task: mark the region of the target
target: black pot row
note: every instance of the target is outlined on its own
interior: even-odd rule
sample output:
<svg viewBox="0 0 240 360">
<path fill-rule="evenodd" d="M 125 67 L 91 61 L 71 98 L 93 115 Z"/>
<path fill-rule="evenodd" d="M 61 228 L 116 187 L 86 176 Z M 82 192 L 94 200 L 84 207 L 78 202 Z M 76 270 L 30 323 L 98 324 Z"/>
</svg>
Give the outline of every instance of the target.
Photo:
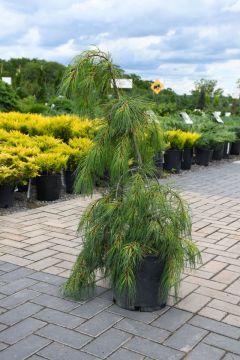
<svg viewBox="0 0 240 360">
<path fill-rule="evenodd" d="M 61 194 L 62 186 L 61 174 L 50 175 L 49 174 L 40 176 L 35 179 L 36 191 L 37 200 L 42 201 L 53 201 L 59 199 Z M 12 184 L 5 184 L 0 186 L 0 208 L 8 208 L 13 206 L 14 202 L 14 192 L 15 186 Z M 73 193 L 74 177 L 74 173 L 70 171 L 65 171 L 64 175 L 66 188 L 66 193 Z M 24 185 L 22 186 L 18 185 L 18 191 L 23 192 L 27 191 L 28 186 Z"/>
<path fill-rule="evenodd" d="M 207 166 L 211 160 L 220 160 L 223 158 L 228 158 L 229 154 L 236 155 L 240 155 L 240 140 L 232 144 L 230 143 L 223 144 L 220 148 L 213 150 L 196 148 L 194 152 L 193 149 L 175 150 L 169 150 L 164 153 L 164 162 L 160 159 L 156 160 L 156 165 L 159 169 L 163 168 L 168 171 L 178 173 L 182 170 L 189 170 L 194 160 L 196 164 Z M 37 200 L 42 201 L 53 201 L 59 199 L 62 187 L 61 174 L 56 174 L 52 175 L 42 175 L 36 178 L 36 186 Z M 14 190 L 15 186 L 12 184 L 0 185 L 0 208 L 7 208 L 13 206 L 14 200 Z M 66 193 L 73 194 L 74 178 L 75 180 L 74 172 L 66 171 L 64 173 L 66 189 Z M 20 191 L 27 191 L 27 187 L 23 186 L 22 188 L 18 186 Z"/>
<path fill-rule="evenodd" d="M 219 161 L 224 158 L 228 158 L 230 154 L 233 155 L 240 155 L 240 141 L 236 141 L 235 143 L 227 143 L 221 144 L 218 148 L 214 149 L 199 148 L 191 149 L 177 150 L 173 149 L 171 150 L 167 150 L 164 154 L 164 159 L 163 168 L 168 171 L 175 173 L 179 173 L 181 169 L 184 170 L 189 170 L 194 160 L 196 164 L 204 166 L 208 166 L 210 161 L 215 160 Z"/>
</svg>

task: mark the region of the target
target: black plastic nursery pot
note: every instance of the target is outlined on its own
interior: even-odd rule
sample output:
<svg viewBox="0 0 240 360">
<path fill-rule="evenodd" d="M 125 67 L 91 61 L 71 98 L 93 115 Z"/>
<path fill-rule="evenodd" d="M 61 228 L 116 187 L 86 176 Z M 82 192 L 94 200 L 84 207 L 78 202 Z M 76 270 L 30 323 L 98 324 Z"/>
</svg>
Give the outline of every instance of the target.
<svg viewBox="0 0 240 360">
<path fill-rule="evenodd" d="M 65 178 L 66 192 L 70 194 L 72 194 L 74 190 L 75 174 L 75 172 L 74 171 L 66 170 L 65 173 Z"/>
<path fill-rule="evenodd" d="M 182 151 L 181 150 L 171 149 L 172 150 L 167 150 L 164 154 L 164 169 L 171 172 L 175 173 L 179 173 L 181 168 L 182 155 Z"/>
<path fill-rule="evenodd" d="M 240 140 L 235 141 L 233 144 L 232 142 L 231 153 L 233 155 L 240 155 Z"/>
<path fill-rule="evenodd" d="M 181 169 L 183 170 L 187 170 L 191 169 L 192 162 L 193 158 L 193 149 L 191 148 L 187 148 L 183 150 L 182 156 Z"/>
<path fill-rule="evenodd" d="M 59 199 L 61 190 L 61 175 L 59 174 L 45 174 L 47 175 L 42 175 L 36 178 L 37 199 L 41 201 L 51 201 Z"/>
<path fill-rule="evenodd" d="M 164 262 L 160 261 L 157 256 L 146 256 L 143 260 L 136 272 L 136 294 L 133 300 L 130 298 L 128 293 L 126 292 L 121 295 L 117 295 L 113 289 L 113 301 L 119 306 L 123 308 L 128 310 L 139 311 L 154 311 L 166 306 L 166 296 L 161 295 L 160 289 L 160 284 L 162 277 L 164 266 Z"/>
<path fill-rule="evenodd" d="M 195 151 L 195 160 L 196 164 L 204 166 L 208 166 L 213 154 L 213 150 L 208 149 L 196 148 Z"/>
<path fill-rule="evenodd" d="M 10 184 L 2 184 L 4 185 L 0 185 L 0 208 L 8 208 L 13 206 L 14 202 L 14 185 Z"/>
<path fill-rule="evenodd" d="M 224 144 L 225 143 L 221 144 L 216 148 L 213 151 L 213 155 L 212 159 L 215 160 L 219 161 L 223 159 L 224 148 Z"/>
<path fill-rule="evenodd" d="M 229 158 L 231 152 L 232 144 L 231 142 L 225 142 L 224 145 L 223 158 Z"/>
</svg>

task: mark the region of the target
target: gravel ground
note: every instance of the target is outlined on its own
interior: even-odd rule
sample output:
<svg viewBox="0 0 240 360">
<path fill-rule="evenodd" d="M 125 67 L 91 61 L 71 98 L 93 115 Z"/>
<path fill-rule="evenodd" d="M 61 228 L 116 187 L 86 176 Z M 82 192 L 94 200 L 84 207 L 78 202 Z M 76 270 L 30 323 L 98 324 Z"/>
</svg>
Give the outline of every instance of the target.
<svg viewBox="0 0 240 360">
<path fill-rule="evenodd" d="M 31 189 L 31 196 L 30 200 L 27 200 L 27 192 L 21 192 L 15 191 L 15 202 L 13 207 L 5 209 L 0 208 L 0 216 L 10 214 L 16 212 L 23 211 L 27 209 L 37 208 L 43 206 L 68 200 L 78 197 L 80 195 L 70 194 L 66 194 L 64 187 L 61 192 L 61 196 L 59 200 L 49 202 L 45 201 L 40 201 L 36 200 L 36 189 L 34 184 Z M 220 161 L 212 161 L 208 167 L 203 166 L 193 165 L 192 166 L 191 170 L 185 171 L 181 171 L 181 174 L 170 175 L 164 172 L 164 178 L 168 178 L 170 177 L 174 180 L 175 177 L 179 177 L 184 176 L 188 173 L 207 171 L 209 167 L 221 167 L 222 164 L 240 160 L 240 156 L 231 156 L 231 159 L 224 159 Z"/>
</svg>

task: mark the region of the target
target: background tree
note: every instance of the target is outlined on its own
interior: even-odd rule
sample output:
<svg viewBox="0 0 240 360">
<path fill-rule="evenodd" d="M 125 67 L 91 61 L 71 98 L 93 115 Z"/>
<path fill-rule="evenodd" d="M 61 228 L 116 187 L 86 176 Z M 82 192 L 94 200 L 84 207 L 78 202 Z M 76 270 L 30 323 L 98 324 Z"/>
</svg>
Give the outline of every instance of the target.
<svg viewBox="0 0 240 360">
<path fill-rule="evenodd" d="M 12 87 L 0 80 L 0 111 L 4 112 L 15 111 L 19 110 L 18 99 L 18 98 Z"/>
<path fill-rule="evenodd" d="M 203 110 L 207 108 L 211 111 L 217 104 L 217 99 L 223 94 L 223 90 L 221 88 L 217 88 L 217 81 L 215 80 L 210 80 L 202 79 L 200 80 L 195 82 L 195 90 L 194 90 L 198 95 L 197 108 Z M 215 100 L 215 105 L 214 102 L 214 98 Z"/>
<path fill-rule="evenodd" d="M 12 86 L 21 99 L 28 96 L 35 96 L 37 102 L 46 102 L 51 96 L 56 96 L 58 88 L 65 70 L 65 66 L 56 62 L 51 62 L 43 60 L 22 58 L 11 59 L 7 61 L 0 59 L 0 77 L 4 76 L 8 76 L 12 78 Z"/>
</svg>

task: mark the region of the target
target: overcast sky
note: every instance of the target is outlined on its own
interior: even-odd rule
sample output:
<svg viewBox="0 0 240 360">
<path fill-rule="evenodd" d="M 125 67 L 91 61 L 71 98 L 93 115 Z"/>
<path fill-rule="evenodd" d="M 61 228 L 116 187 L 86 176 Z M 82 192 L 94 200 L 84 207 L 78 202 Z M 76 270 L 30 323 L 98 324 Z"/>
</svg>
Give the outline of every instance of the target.
<svg viewBox="0 0 240 360">
<path fill-rule="evenodd" d="M 194 81 L 203 78 L 218 80 L 219 86 L 224 88 L 226 93 L 233 93 L 236 89 L 236 80 L 240 78 L 240 0 L 100 0 L 0 0 L 0 58 L 25 57 L 52 60 L 68 64 L 75 55 L 93 45 L 97 45 L 103 50 L 110 51 L 115 62 L 127 71 L 137 73 L 145 79 L 162 79 L 166 87 L 170 87 L 179 93 L 189 92 L 193 87 Z"/>
</svg>

